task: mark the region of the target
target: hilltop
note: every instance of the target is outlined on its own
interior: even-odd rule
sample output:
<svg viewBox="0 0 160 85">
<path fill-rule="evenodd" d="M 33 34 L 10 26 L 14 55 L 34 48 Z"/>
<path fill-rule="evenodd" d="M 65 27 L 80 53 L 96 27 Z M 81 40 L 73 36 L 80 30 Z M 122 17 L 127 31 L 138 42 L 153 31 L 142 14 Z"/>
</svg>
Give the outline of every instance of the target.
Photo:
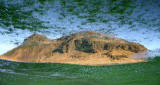
<svg viewBox="0 0 160 85">
<path fill-rule="evenodd" d="M 4 54 L 1 58 L 2 59 L 21 62 L 44 62 L 63 63 L 77 64 L 86 65 L 96 65 L 113 64 L 130 63 L 141 62 L 146 60 L 140 59 L 135 59 L 131 57 L 135 54 L 146 51 L 148 50 L 142 45 L 138 43 L 130 42 L 123 39 L 117 38 L 113 36 L 108 35 L 90 31 L 82 31 L 84 32 L 75 33 L 68 36 L 65 36 L 58 39 L 51 40 L 44 36 L 39 34 L 34 34 L 24 40 L 23 44 L 16 48 Z"/>
</svg>

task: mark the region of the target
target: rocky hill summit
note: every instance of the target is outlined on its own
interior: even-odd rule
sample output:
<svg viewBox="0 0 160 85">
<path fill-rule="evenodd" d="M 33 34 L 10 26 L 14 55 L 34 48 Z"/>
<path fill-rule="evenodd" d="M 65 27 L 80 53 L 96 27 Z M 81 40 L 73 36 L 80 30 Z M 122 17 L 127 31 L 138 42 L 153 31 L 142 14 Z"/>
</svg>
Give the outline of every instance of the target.
<svg viewBox="0 0 160 85">
<path fill-rule="evenodd" d="M 23 44 L 16 48 L 4 54 L 3 57 L 1 55 L 1 59 L 5 59 L 14 61 L 23 62 L 44 62 L 63 63 L 77 64 L 86 65 L 98 65 L 111 64 L 130 63 L 141 62 L 146 60 L 140 59 L 135 59 L 131 57 L 135 54 L 146 51 L 148 50 L 142 45 L 138 43 L 130 42 L 129 42 L 125 40 L 104 34 L 99 33 L 90 31 L 84 31 L 82 32 L 81 32 L 62 37 L 58 39 L 51 40 L 44 36 L 39 34 L 34 34 L 24 40 Z"/>
</svg>

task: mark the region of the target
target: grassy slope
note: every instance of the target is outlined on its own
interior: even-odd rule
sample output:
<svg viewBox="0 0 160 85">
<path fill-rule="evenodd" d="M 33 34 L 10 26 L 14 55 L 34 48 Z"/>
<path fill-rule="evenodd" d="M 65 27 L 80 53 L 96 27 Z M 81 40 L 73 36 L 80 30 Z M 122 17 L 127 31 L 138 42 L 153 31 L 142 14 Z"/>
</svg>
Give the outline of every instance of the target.
<svg viewBox="0 0 160 85">
<path fill-rule="evenodd" d="M 49 63 L 47 64 L 43 63 L 39 64 L 27 63 L 19 63 L 3 61 L 1 59 L 0 64 L 0 69 L 9 69 L 17 73 L 1 72 L 0 73 L 0 85 L 160 85 L 160 67 L 159 69 L 160 63 L 160 58 L 156 57 L 156 58 L 148 62 L 143 63 L 129 64 L 122 65 L 104 66 L 82 66 L 78 65 L 58 64 L 53 64 Z"/>
</svg>

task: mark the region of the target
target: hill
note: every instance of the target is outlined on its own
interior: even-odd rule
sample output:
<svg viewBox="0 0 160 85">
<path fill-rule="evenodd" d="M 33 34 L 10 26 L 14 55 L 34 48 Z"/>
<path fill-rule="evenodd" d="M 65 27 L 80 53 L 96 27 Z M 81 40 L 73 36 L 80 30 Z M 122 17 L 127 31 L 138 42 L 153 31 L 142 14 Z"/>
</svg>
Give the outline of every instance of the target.
<svg viewBox="0 0 160 85">
<path fill-rule="evenodd" d="M 146 60 L 140 59 L 135 59 L 131 57 L 136 53 L 138 53 L 143 52 L 147 50 L 143 45 L 137 43 L 131 42 L 129 42 L 125 40 L 104 34 L 99 33 L 90 31 L 84 31 L 82 32 L 81 32 L 62 37 L 58 39 L 51 40 L 44 36 L 39 34 L 34 34 L 24 40 L 23 44 L 16 48 L 4 54 L 1 58 L 2 59 L 21 62 L 45 62 L 64 63 L 76 64 L 89 65 L 96 65 L 111 64 L 128 63 L 141 62 Z"/>
</svg>

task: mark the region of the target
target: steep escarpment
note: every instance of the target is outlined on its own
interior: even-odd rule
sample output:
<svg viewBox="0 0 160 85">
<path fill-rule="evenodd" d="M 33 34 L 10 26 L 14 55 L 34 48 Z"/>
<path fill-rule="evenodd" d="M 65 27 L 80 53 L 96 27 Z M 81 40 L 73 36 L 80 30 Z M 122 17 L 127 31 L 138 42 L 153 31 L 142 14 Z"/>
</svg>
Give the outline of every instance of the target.
<svg viewBox="0 0 160 85">
<path fill-rule="evenodd" d="M 2 59 L 12 60 L 16 61 L 31 62 L 46 62 L 65 63 L 78 64 L 82 64 L 87 65 L 85 64 L 92 65 L 109 64 L 124 63 L 128 63 L 144 61 L 143 59 L 135 59 L 131 57 L 136 53 L 138 53 L 143 52 L 147 50 L 143 45 L 137 43 L 131 42 L 111 36 L 105 34 L 101 34 L 96 32 L 88 31 L 83 31 L 85 32 L 81 32 L 62 37 L 58 39 L 52 40 L 49 39 L 42 35 L 36 34 L 31 35 L 31 36 L 24 40 L 24 42 L 22 45 L 3 55 Z"/>
</svg>

